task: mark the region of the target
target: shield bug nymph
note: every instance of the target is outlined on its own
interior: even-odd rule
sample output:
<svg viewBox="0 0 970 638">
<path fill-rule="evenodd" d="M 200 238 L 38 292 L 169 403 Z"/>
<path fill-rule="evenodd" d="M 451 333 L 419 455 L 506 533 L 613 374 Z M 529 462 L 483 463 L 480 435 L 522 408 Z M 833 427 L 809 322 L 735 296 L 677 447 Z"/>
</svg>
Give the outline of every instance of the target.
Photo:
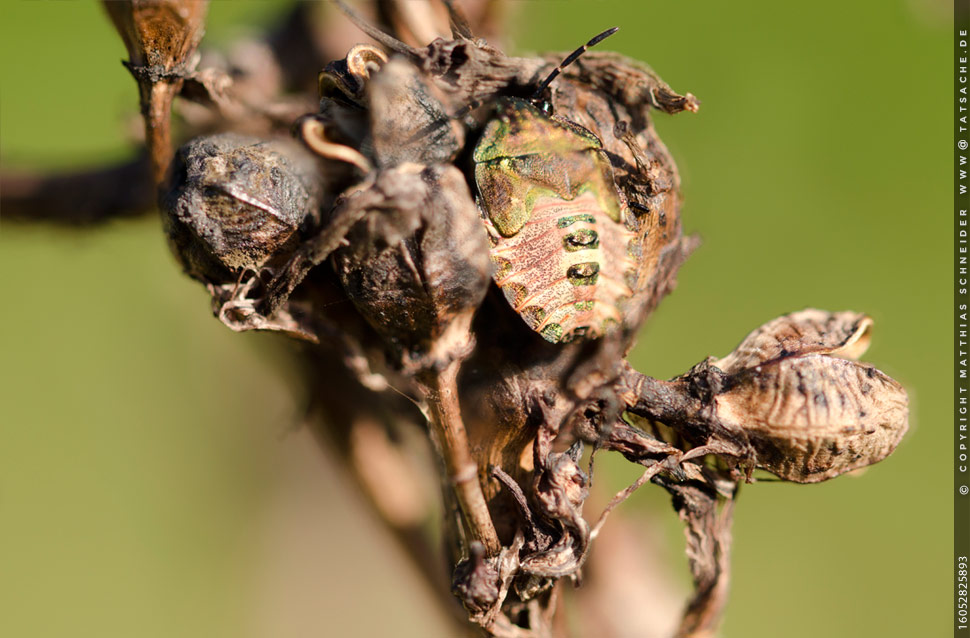
<svg viewBox="0 0 970 638">
<path fill-rule="evenodd" d="M 515 310 L 533 330 L 552 343 L 607 335 L 623 322 L 625 304 L 633 295 L 637 268 L 630 245 L 636 236 L 626 225 L 627 205 L 614 180 L 613 168 L 601 140 L 590 130 L 552 112 L 551 103 L 544 96 L 554 78 L 585 51 L 616 31 L 616 27 L 600 34 L 565 58 L 544 80 L 529 99 L 505 97 L 497 100 L 494 117 L 486 124 L 472 156 L 481 214 L 491 241 L 491 256 L 495 266 L 494 280 Z"/>
</svg>

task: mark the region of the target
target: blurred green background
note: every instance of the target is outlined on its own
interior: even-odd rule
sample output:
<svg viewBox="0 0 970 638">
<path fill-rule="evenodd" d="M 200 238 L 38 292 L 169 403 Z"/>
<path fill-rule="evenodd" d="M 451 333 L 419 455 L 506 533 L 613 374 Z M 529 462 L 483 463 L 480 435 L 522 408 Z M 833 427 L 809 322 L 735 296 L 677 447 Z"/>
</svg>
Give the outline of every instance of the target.
<svg viewBox="0 0 970 638">
<path fill-rule="evenodd" d="M 683 171 L 684 227 L 705 241 L 681 272 L 679 287 L 650 321 L 634 354 L 634 365 L 655 377 L 679 374 L 707 355 L 725 355 L 750 330 L 777 315 L 808 306 L 865 311 L 875 318 L 874 341 L 866 358 L 903 383 L 911 394 L 911 430 L 894 456 L 861 475 L 813 486 L 761 483 L 745 487 L 736 511 L 734 573 L 723 636 L 935 636 L 950 631 L 949 563 L 952 532 L 949 398 L 950 340 L 950 3 L 935 0 L 667 2 L 520 2 L 511 42 L 516 53 L 570 49 L 608 26 L 622 27 L 604 46 L 648 62 L 677 90 L 694 92 L 702 102 L 700 113 L 658 117 L 657 126 Z M 205 292 L 181 276 L 162 239 L 157 220 L 152 217 L 80 232 L 2 223 L 0 235 L 0 636 L 221 636 L 445 635 L 447 625 L 329 460 L 296 425 L 301 411 L 296 381 L 270 353 L 271 339 L 231 333 L 210 317 Z M 132 151 L 127 132 L 137 114 L 135 85 L 120 63 L 125 51 L 95 3 L 3 2 L 0 24 L 0 152 L 4 169 L 82 167 L 123 158 Z M 683 586 L 688 582 L 680 527 L 660 489 L 645 488 L 625 508 L 643 508 Z M 279 3 L 215 1 L 204 46 L 269 23 L 280 11 Z M 361 575 L 361 560 L 372 562 L 375 570 Z"/>
</svg>

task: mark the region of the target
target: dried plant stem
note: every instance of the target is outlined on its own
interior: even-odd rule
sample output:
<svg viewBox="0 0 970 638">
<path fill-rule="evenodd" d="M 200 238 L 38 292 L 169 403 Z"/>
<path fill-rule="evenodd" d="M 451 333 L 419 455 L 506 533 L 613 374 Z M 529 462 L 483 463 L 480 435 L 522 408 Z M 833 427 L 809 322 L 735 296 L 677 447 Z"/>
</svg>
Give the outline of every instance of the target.
<svg viewBox="0 0 970 638">
<path fill-rule="evenodd" d="M 665 381 L 656 379 L 640 373 L 626 364 L 623 376 L 624 384 L 632 393 L 625 397 L 628 411 L 639 416 L 671 425 L 679 424 L 687 420 L 691 412 L 696 412 L 700 407 L 698 402 L 688 395 L 683 384 L 676 381 Z"/>
<path fill-rule="evenodd" d="M 145 123 L 146 143 L 152 162 L 152 173 L 156 184 L 160 184 L 164 178 L 174 152 L 171 141 L 171 128 L 169 122 L 171 108 L 175 95 L 182 84 L 180 79 L 177 83 L 165 82 L 153 83 L 148 89 L 146 97 L 144 84 L 141 88 L 142 92 L 141 105 Z"/>
<path fill-rule="evenodd" d="M 145 123 L 146 145 L 149 153 L 154 181 L 158 186 L 163 182 L 174 152 L 171 142 L 170 114 L 174 98 L 181 88 L 186 74 L 194 62 L 193 57 L 203 33 L 207 2 L 203 0 L 130 0 L 126 2 L 104 2 L 104 7 L 123 40 L 129 53 L 129 60 L 126 65 L 138 83 L 141 111 Z"/>
<path fill-rule="evenodd" d="M 736 456 L 746 451 L 744 433 L 734 433 L 726 431 L 713 407 L 713 400 L 716 390 L 712 387 L 718 384 L 716 369 L 699 365 L 683 376 L 667 381 L 652 378 L 633 369 L 627 363 L 622 374 L 621 391 L 628 412 L 646 419 L 662 423 L 672 428 L 690 441 L 709 442 L 706 446 L 691 451 L 680 460 L 685 461 L 708 453 L 731 452 Z"/>
<path fill-rule="evenodd" d="M 444 460 L 449 480 L 454 490 L 463 515 L 469 539 L 479 541 L 484 545 L 487 555 L 494 556 L 500 552 L 501 546 L 479 482 L 479 468 L 471 452 L 459 404 L 457 385 L 457 376 L 461 361 L 455 359 L 440 370 L 426 371 L 419 376 L 426 389 L 430 424 Z"/>
<path fill-rule="evenodd" d="M 675 638 L 708 638 L 715 635 L 727 598 L 730 575 L 731 528 L 733 516 L 734 498 L 730 499 L 718 510 L 718 499 L 713 495 L 705 493 L 693 486 L 667 486 L 674 497 L 674 503 L 682 520 L 687 524 L 687 552 L 695 586 L 695 592 L 688 604 Z"/>
<path fill-rule="evenodd" d="M 514 60 L 484 42 L 449 0 L 377 0 L 376 17 L 398 35 L 387 33 L 334 0 L 361 30 L 410 62 L 372 51 L 381 75 L 351 54 L 325 68 L 331 86 L 318 113 L 298 121 L 304 142 L 323 159 L 359 169 L 305 171 L 320 190 L 352 193 L 333 201 L 310 196 L 284 238 L 235 232 L 238 218 L 276 227 L 246 206 L 227 212 L 171 204 L 165 219 L 174 224 L 188 216 L 206 230 L 172 242 L 191 275 L 208 284 L 221 320 L 234 330 L 273 329 L 320 344 L 307 350 L 318 434 L 338 449 L 338 457 L 428 584 L 445 599 L 447 588 L 464 604 L 468 619 L 496 638 L 560 638 L 571 630 L 558 604 L 568 578 L 576 580 L 608 515 L 637 489 L 650 481 L 666 489 L 687 529 L 687 555 L 696 588 L 676 636 L 712 637 L 726 599 L 733 504 L 740 481 L 758 467 L 795 482 L 817 482 L 878 461 L 892 452 L 906 428 L 906 397 L 901 385 L 856 360 L 867 344 L 870 320 L 863 315 L 806 310 L 764 324 L 724 359 L 708 358 L 670 381 L 652 379 L 621 361 L 643 319 L 672 287 L 677 269 L 696 242 L 681 239 L 677 171 L 650 123 L 648 110 L 696 111 L 696 98 L 675 93 L 646 66 L 606 52 L 591 52 L 558 77 L 549 64 L 566 65 L 579 55 Z M 128 68 L 138 83 L 147 151 L 140 178 L 162 187 L 173 155 L 169 117 L 173 100 L 181 92 L 203 115 L 186 119 L 190 127 L 279 133 L 315 97 L 281 98 L 282 78 L 303 86 L 316 72 L 298 61 L 339 45 L 310 24 L 308 8 L 297 8 L 272 48 L 277 62 L 250 77 L 217 69 L 195 71 L 205 18 L 206 0 L 131 0 L 103 3 L 129 52 Z M 509 210 L 509 191 L 527 194 L 546 183 L 534 169 L 579 183 L 593 167 L 563 144 L 586 143 L 561 126 L 563 120 L 585 130 L 603 148 L 601 179 L 590 183 L 600 207 L 556 220 L 556 232 L 580 218 L 604 220 L 602 262 L 573 263 L 567 254 L 583 236 L 574 233 L 550 242 L 526 233 L 514 244 L 489 246 L 470 186 L 478 186 L 492 222 Z M 626 309 L 616 301 L 623 329 L 598 335 L 591 324 L 557 325 L 586 343 L 552 345 L 524 339 L 527 328 L 489 291 L 493 258 L 507 248 L 509 272 L 529 275 L 516 284 L 514 309 L 526 320 L 525 300 L 548 293 L 554 300 L 532 308 L 588 308 L 587 301 L 555 288 L 563 277 L 589 286 L 602 267 L 605 280 L 638 266 L 635 300 Z M 533 168 L 504 172 L 476 163 L 474 180 L 457 157 L 467 156 L 477 135 L 501 149 L 518 145 L 513 135 L 489 133 L 494 118 L 469 111 L 534 86 L 536 102 L 557 77 L 549 102 L 558 119 L 506 99 L 524 140 L 534 146 L 555 135 Z M 446 505 L 445 540 L 455 569 L 449 582 L 422 527 L 431 508 L 405 444 L 393 438 L 421 421 L 410 405 L 378 391 L 392 386 L 385 373 L 407 388 L 399 394 L 420 405 L 439 456 Z M 584 440 L 647 467 L 637 481 L 611 498 L 592 530 L 582 514 L 591 483 L 579 464 Z M 231 195 L 244 203 L 263 202 L 224 175 L 200 188 Z M 267 283 L 261 276 L 241 287 L 235 272 L 276 272 L 260 302 L 247 294 Z M 625 230 L 602 218 L 605 200 L 631 209 Z M 137 174 L 138 164 L 88 176 L 81 186 Z M 24 180 L 17 194 L 26 202 L 41 201 L 44 181 Z M 512 495 L 486 502 L 485 467 Z M 630 635 L 630 624 L 602 618 L 595 634 Z M 597 597 L 603 602 L 617 589 L 614 573 L 603 571 Z M 488 17 L 497 0 L 467 0 L 473 16 Z M 628 571 L 634 550 L 613 547 L 613 565 Z M 458 371 L 466 358 L 478 377 L 458 390 Z M 657 622 L 639 606 L 625 616 L 645 627 Z M 211 239 L 245 234 L 244 250 Z M 329 303 L 335 285 L 354 306 Z M 686 462 L 708 454 L 720 457 L 716 463 Z M 476 446 L 472 447 L 462 414 L 463 403 Z M 556 257 L 533 269 L 537 254 Z M 171 180 L 173 192 L 192 181 Z M 62 214 L 67 221 L 95 215 Z M 289 191 L 271 179 L 276 194 Z"/>
<path fill-rule="evenodd" d="M 637 480 L 626 488 L 616 494 L 605 508 L 590 533 L 590 541 L 594 540 L 598 535 L 601 529 L 609 515 L 617 506 L 623 502 L 638 489 L 646 483 L 663 469 L 663 465 L 660 461 L 647 468 Z"/>
</svg>

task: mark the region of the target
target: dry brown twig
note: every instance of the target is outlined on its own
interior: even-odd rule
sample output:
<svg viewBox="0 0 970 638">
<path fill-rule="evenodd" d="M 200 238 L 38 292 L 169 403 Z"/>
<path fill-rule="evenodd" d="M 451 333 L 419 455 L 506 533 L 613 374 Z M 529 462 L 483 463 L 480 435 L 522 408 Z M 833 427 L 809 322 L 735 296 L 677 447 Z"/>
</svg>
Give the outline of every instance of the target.
<svg viewBox="0 0 970 638">
<path fill-rule="evenodd" d="M 186 75 L 194 69 L 196 50 L 204 32 L 203 27 L 208 4 L 205 0 L 170 1 L 132 0 L 128 2 L 105 2 L 104 6 L 112 22 L 124 41 L 129 57 L 126 66 L 138 82 L 141 110 L 144 122 L 146 144 L 156 185 L 162 182 L 171 161 L 173 148 L 171 140 L 170 114 L 174 98 L 181 88 Z"/>
<path fill-rule="evenodd" d="M 407 452 L 387 432 L 416 430 L 423 421 L 439 460 L 451 589 L 466 608 L 468 619 L 492 636 L 565 636 L 569 627 L 556 611 L 566 584 L 579 582 L 610 512 L 648 481 L 667 490 L 688 531 L 687 553 L 695 585 L 677 636 L 713 635 L 726 600 L 733 506 L 740 485 L 759 468 L 791 482 L 816 483 L 879 461 L 891 453 L 907 428 L 906 394 L 896 382 L 858 359 L 868 343 L 871 320 L 863 314 L 804 310 L 765 323 L 724 359 L 709 358 L 674 380 L 656 380 L 633 369 L 623 360 L 644 320 L 675 284 L 676 272 L 698 242 L 681 234 L 679 180 L 674 162 L 651 125 L 652 112 L 695 111 L 697 100 L 671 90 L 649 67 L 616 54 L 579 50 L 569 57 L 513 58 L 472 35 L 493 22 L 495 1 L 468 2 L 463 15 L 453 3 L 380 1 L 371 15 L 350 17 L 380 45 L 347 45 L 320 76 L 320 109 L 297 118 L 314 96 L 283 91 L 305 85 L 308 73 L 296 60 L 313 59 L 326 49 L 303 4 L 284 26 L 299 36 L 248 47 L 248 75 L 194 66 L 204 20 L 204 3 L 135 0 L 107 7 L 132 56 L 128 64 L 139 84 L 152 176 L 160 184 L 166 232 L 187 273 L 208 286 L 216 316 L 233 330 L 276 330 L 306 342 L 307 382 L 316 399 L 317 432 L 339 450 L 381 516 L 438 592 L 443 580 L 418 523 L 429 499 L 417 493 Z M 585 513 L 595 454 L 612 451 L 645 468 L 642 477 L 612 500 L 591 527 Z M 197 138 L 173 155 L 167 118 L 178 94 L 193 104 L 183 114 L 195 133 L 230 130 L 235 134 Z M 292 122 L 303 145 L 279 139 Z M 641 631 L 660 622 L 644 616 L 636 624 Z M 595 601 L 595 584 L 575 594 Z M 584 470 L 583 448 L 594 449 Z M 20 198 L 30 208 L 30 188 Z"/>
</svg>

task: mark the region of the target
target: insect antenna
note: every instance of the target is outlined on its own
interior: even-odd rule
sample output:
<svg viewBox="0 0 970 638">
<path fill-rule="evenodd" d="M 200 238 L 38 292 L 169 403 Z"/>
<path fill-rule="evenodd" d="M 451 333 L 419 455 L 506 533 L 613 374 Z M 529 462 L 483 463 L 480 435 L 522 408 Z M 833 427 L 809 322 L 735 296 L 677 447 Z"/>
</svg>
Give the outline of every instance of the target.
<svg viewBox="0 0 970 638">
<path fill-rule="evenodd" d="M 619 27 L 614 27 L 597 35 L 591 39 L 585 44 L 575 50 L 570 54 L 549 74 L 532 95 L 531 100 L 536 101 L 540 100 L 545 91 L 551 83 L 557 78 L 561 71 L 572 63 L 577 59 L 586 51 L 614 33 L 619 30 Z"/>
<path fill-rule="evenodd" d="M 463 14 L 454 4 L 453 0 L 442 0 L 442 1 L 448 12 L 451 31 L 454 38 L 459 40 L 459 38 L 469 40 L 473 38 L 472 31 L 466 18 Z"/>
<path fill-rule="evenodd" d="M 597 35 L 571 53 L 551 72 L 539 86 L 529 99 L 532 103 L 540 101 L 545 91 L 548 87 L 558 76 L 564 68 L 571 64 L 583 54 L 587 50 L 619 30 L 619 27 L 614 27 Z M 476 99 L 460 109 L 451 117 L 454 119 L 460 119 L 483 104 L 483 100 Z M 447 5 L 451 4 L 450 0 L 445 0 Z M 548 105 L 542 109 L 547 110 Z"/>
<path fill-rule="evenodd" d="M 422 56 L 420 50 L 400 41 L 370 24 L 362 17 L 341 0 L 333 0 L 345 15 L 359 28 L 366 34 L 373 39 L 389 49 L 406 55 L 410 57 L 414 60 L 420 60 Z"/>
</svg>

